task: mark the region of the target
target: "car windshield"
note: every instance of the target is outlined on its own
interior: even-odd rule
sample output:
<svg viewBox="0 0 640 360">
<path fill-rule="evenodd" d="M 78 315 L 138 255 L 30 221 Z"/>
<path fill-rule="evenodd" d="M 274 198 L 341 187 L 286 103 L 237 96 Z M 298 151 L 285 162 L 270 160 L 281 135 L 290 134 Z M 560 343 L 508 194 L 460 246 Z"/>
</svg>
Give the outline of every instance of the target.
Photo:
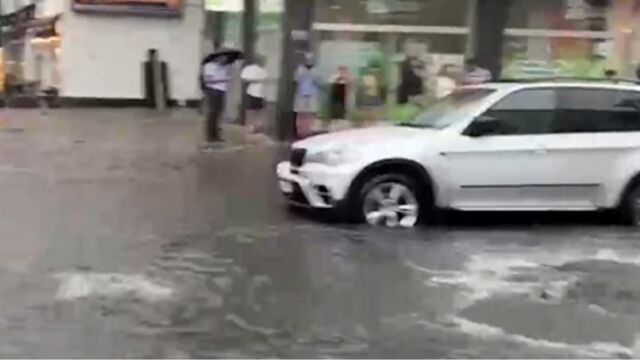
<svg viewBox="0 0 640 360">
<path fill-rule="evenodd" d="M 444 129 L 456 123 L 462 119 L 464 114 L 468 113 L 472 109 L 477 106 L 487 97 L 495 91 L 494 89 L 480 88 L 475 88 L 471 89 L 459 89 L 431 105 L 428 109 L 417 116 L 412 122 L 403 124 L 403 125 L 424 128 Z"/>
</svg>

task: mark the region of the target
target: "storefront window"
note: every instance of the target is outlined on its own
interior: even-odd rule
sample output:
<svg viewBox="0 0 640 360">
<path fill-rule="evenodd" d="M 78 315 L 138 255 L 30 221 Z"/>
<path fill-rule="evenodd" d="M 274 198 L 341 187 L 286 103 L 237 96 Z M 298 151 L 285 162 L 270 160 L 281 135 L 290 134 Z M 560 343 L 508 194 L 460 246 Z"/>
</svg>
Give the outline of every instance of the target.
<svg viewBox="0 0 640 360">
<path fill-rule="evenodd" d="M 453 76 L 461 70 L 467 41 L 469 1 L 465 0 L 318 0 L 314 27 L 316 31 L 317 70 L 322 80 L 320 103 L 320 117 L 326 121 L 346 119 L 354 125 L 366 125 L 388 119 L 401 122 L 412 118 L 424 109 L 438 94 L 437 79 L 442 69 L 447 69 Z"/>
<path fill-rule="evenodd" d="M 603 78 L 608 60 L 612 52 L 612 39 L 609 29 L 608 19 L 613 7 L 605 1 L 565 0 L 561 1 L 553 0 L 514 0 L 509 16 L 504 49 L 503 78 L 562 77 Z"/>
<path fill-rule="evenodd" d="M 318 5 L 316 17 L 317 22 L 337 23 L 378 24 L 433 26 L 466 26 L 469 0 L 432 0 L 428 1 L 420 0 L 318 0 Z"/>
<path fill-rule="evenodd" d="M 608 14 L 612 6 L 606 1 L 564 0 L 513 0 L 509 15 L 507 28 L 524 29 L 571 30 L 580 31 L 606 31 L 608 28 Z M 591 2 L 598 6 L 589 5 Z"/>
</svg>

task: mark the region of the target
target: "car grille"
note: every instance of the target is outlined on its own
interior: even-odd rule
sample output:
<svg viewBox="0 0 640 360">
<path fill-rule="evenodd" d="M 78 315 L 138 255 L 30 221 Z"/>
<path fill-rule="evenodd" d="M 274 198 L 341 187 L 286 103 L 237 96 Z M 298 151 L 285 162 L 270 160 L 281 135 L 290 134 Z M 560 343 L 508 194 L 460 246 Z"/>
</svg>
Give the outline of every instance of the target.
<svg viewBox="0 0 640 360">
<path fill-rule="evenodd" d="M 292 149 L 291 155 L 290 156 L 290 160 L 291 166 L 295 168 L 303 166 L 305 157 L 307 152 L 306 149 Z"/>
</svg>

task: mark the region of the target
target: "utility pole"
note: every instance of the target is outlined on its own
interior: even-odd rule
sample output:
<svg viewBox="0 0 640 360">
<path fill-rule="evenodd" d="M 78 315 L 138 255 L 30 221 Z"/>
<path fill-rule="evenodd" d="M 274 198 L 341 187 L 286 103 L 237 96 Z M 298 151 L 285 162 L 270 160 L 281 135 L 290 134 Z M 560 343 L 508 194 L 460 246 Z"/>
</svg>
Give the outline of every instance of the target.
<svg viewBox="0 0 640 360">
<path fill-rule="evenodd" d="M 473 43 L 470 48 L 473 55 L 482 67 L 490 70 L 494 79 L 500 78 L 502 53 L 505 36 L 504 31 L 506 27 L 511 6 L 513 0 L 475 0 L 474 7 L 474 16 L 471 22 L 471 31 L 470 38 Z"/>
<path fill-rule="evenodd" d="M 259 12 L 259 9 L 257 3 L 258 0 L 244 0 L 244 5 L 242 33 L 242 43 L 244 56 L 243 67 L 249 65 L 254 61 L 255 53 L 255 47 L 257 38 L 256 25 L 256 18 Z M 246 92 L 248 85 L 241 81 L 242 85 L 241 87 L 242 91 L 240 104 L 239 119 L 241 124 L 244 125 L 246 120 L 247 97 Z"/>
<path fill-rule="evenodd" d="M 303 58 L 304 54 L 312 50 L 312 44 L 311 42 L 313 37 L 312 28 L 315 6 L 315 0 L 285 0 L 284 9 L 284 16 L 282 26 L 283 35 L 282 54 L 280 77 L 278 87 L 278 101 L 276 109 L 276 135 L 281 140 L 291 139 L 294 134 L 295 115 L 293 109 L 295 89 L 294 75 L 297 67 Z"/>
<path fill-rule="evenodd" d="M 3 48 L 3 36 L 4 38 L 3 28 L 4 27 L 0 26 L 0 48 Z M 0 15 L 1 17 L 4 13 L 3 8 L 3 3 L 4 2 L 0 1 Z"/>
</svg>

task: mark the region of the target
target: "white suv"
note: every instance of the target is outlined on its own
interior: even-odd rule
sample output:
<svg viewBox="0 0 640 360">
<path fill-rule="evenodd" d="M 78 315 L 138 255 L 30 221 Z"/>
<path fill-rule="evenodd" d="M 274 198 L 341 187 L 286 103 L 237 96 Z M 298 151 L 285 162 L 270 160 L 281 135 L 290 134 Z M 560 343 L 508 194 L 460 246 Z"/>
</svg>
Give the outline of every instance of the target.
<svg viewBox="0 0 640 360">
<path fill-rule="evenodd" d="M 632 225 L 640 226 L 640 87 L 632 83 L 553 82 L 499 83 L 461 88 L 431 107 L 410 124 L 370 128 L 316 136 L 293 144 L 290 161 L 281 163 L 276 167 L 281 189 L 292 205 L 337 210 L 348 219 L 388 227 L 412 227 L 421 219 L 426 219 L 438 208 L 472 211 L 590 211 L 602 209 L 618 209 Z"/>
</svg>

